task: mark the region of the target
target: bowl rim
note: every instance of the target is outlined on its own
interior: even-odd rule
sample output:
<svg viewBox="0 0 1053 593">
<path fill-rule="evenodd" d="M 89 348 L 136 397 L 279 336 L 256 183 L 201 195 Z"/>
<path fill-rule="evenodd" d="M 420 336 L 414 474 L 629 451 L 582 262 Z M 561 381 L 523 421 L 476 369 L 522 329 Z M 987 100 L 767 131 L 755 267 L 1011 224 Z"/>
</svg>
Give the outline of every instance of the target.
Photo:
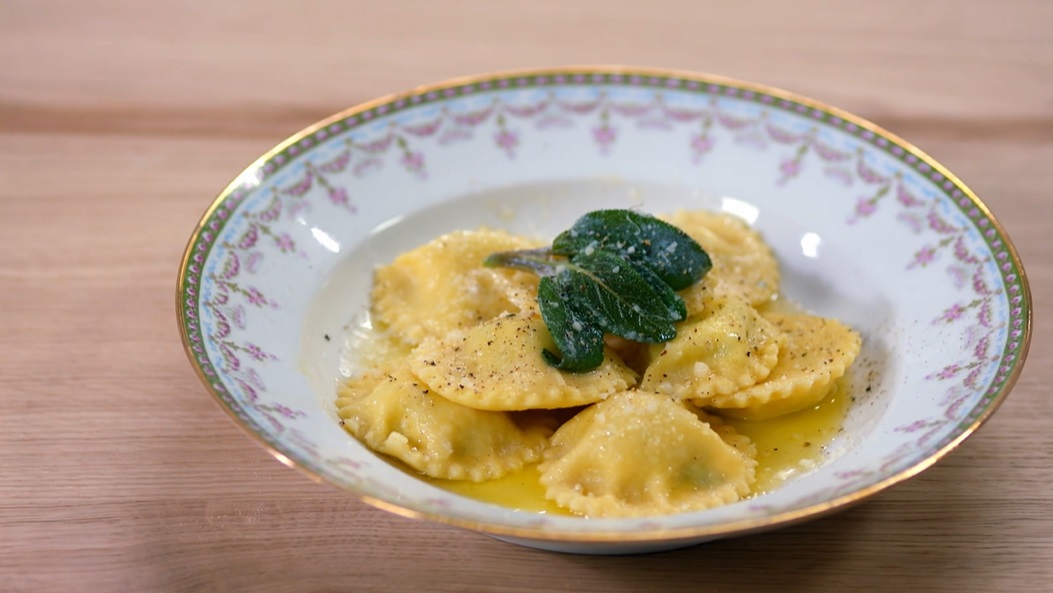
<svg viewBox="0 0 1053 593">
<path fill-rule="evenodd" d="M 1032 336 L 1033 306 L 1030 283 L 1015 246 L 1002 224 L 979 197 L 963 181 L 932 157 L 908 141 L 864 118 L 824 102 L 777 87 L 714 74 L 687 70 L 641 66 L 590 64 L 573 64 L 564 66 L 500 70 L 451 78 L 384 95 L 352 106 L 319 120 L 287 137 L 253 161 L 221 190 L 202 214 L 187 242 L 178 271 L 175 294 L 176 316 L 184 352 L 205 389 L 233 423 L 278 461 L 315 481 L 350 493 L 370 506 L 407 518 L 425 520 L 509 538 L 571 543 L 632 543 L 703 540 L 755 532 L 781 527 L 826 515 L 859 503 L 891 487 L 916 476 L 947 456 L 991 418 L 1015 386 L 1025 364 Z M 448 89 L 515 78 L 597 75 L 655 77 L 696 82 L 701 85 L 718 85 L 770 96 L 829 114 L 897 145 L 952 183 L 982 214 L 996 230 L 1014 267 L 1018 271 L 1023 318 L 1018 355 L 1002 386 L 981 414 L 952 439 L 920 461 L 879 481 L 822 502 L 757 518 L 693 526 L 631 530 L 594 530 L 578 532 L 531 527 L 515 527 L 499 523 L 466 519 L 408 508 L 363 494 L 351 487 L 332 483 L 308 467 L 287 456 L 241 421 L 233 410 L 227 406 L 195 358 L 185 322 L 187 309 L 184 297 L 187 275 L 196 242 L 215 212 L 249 179 L 254 179 L 262 166 L 291 146 L 331 125 L 380 106 Z"/>
</svg>

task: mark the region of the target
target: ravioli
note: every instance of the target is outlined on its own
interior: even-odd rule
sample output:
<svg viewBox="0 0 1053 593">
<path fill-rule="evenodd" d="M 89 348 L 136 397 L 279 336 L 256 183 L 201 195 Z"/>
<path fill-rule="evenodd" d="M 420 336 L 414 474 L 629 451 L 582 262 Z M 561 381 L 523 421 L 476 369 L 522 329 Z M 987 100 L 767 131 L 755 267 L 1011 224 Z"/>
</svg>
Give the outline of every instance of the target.
<svg viewBox="0 0 1053 593">
<path fill-rule="evenodd" d="M 410 354 L 409 368 L 439 395 L 462 405 L 483 410 L 504 411 L 563 408 L 585 405 L 599 401 L 614 393 L 628 388 L 636 383 L 638 376 L 607 347 L 603 363 L 597 369 L 584 373 L 567 373 L 550 366 L 542 357 L 542 349 L 556 350 L 555 345 L 539 313 L 505 314 L 465 331 L 454 332 L 441 339 L 428 338 Z"/>
<path fill-rule="evenodd" d="M 708 413 L 704 410 L 696 406 L 686 404 L 687 408 L 695 413 L 698 418 L 709 425 L 720 437 L 725 443 L 734 448 L 744 455 L 751 459 L 757 459 L 757 447 L 750 438 L 738 432 L 723 419 L 719 416 Z"/>
<path fill-rule="evenodd" d="M 755 475 L 756 461 L 746 452 L 729 444 L 702 418 L 665 395 L 636 390 L 621 392 L 587 408 L 556 430 L 539 466 L 541 482 L 548 498 L 578 514 L 590 517 L 638 517 L 696 511 L 734 502 L 749 494 Z"/>
<path fill-rule="evenodd" d="M 733 393 L 766 378 L 779 359 L 780 348 L 786 337 L 770 322 L 765 319 L 747 302 L 735 297 L 721 297 L 713 300 L 703 315 L 679 325 L 677 336 L 669 342 L 650 347 L 651 361 L 646 367 L 640 388 L 702 403 L 715 396 Z"/>
<path fill-rule="evenodd" d="M 354 381 L 342 387 L 338 401 L 338 413 L 346 429 L 372 449 L 398 459 L 427 476 L 446 479 L 480 481 L 495 479 L 539 460 L 552 428 L 536 418 L 473 409 L 457 404 L 435 394 L 407 370 L 402 369 L 365 382 Z"/>
<path fill-rule="evenodd" d="M 370 394 L 388 378 L 393 369 L 388 364 L 381 367 L 372 368 L 344 380 L 340 383 L 337 393 L 336 405 L 338 409 L 354 404 Z"/>
<path fill-rule="evenodd" d="M 764 316 L 786 336 L 786 343 L 778 360 L 765 381 L 733 393 L 712 398 L 705 403 L 722 413 L 745 419 L 763 419 L 789 413 L 815 405 L 829 393 L 834 381 L 843 376 L 860 351 L 862 339 L 858 333 L 836 320 L 811 315 L 778 313 L 772 312 Z"/>
<path fill-rule="evenodd" d="M 698 511 L 750 497 L 757 481 L 758 446 L 743 433 L 753 434 L 760 442 L 771 437 L 764 425 L 749 423 L 812 407 L 824 399 L 861 351 L 861 335 L 839 321 L 775 309 L 781 276 L 774 253 L 757 231 L 740 219 L 723 213 L 684 211 L 660 217 L 685 231 L 707 251 L 714 265 L 700 282 L 679 292 L 687 307 L 687 318 L 676 325 L 677 335 L 665 344 L 647 344 L 605 334 L 603 364 L 588 373 L 565 372 L 549 365 L 541 352 L 558 350 L 537 305 L 538 275 L 509 268 L 488 268 L 482 264 L 491 253 L 539 248 L 540 242 L 492 229 L 449 233 L 401 255 L 375 272 L 370 308 L 374 329 L 356 345 L 355 363 L 370 367 L 340 384 L 336 402 L 342 426 L 368 447 L 434 479 L 489 483 L 455 486 L 482 491 L 537 474 L 529 489 L 542 505 L 557 505 L 567 512 L 588 517 L 644 517 Z M 762 480 L 772 467 L 761 465 Z"/>
<path fill-rule="evenodd" d="M 530 273 L 502 268 L 489 268 L 481 265 L 487 256 L 496 252 L 536 247 L 539 243 L 501 231 L 491 230 L 478 230 L 449 233 L 399 256 L 389 265 L 378 268 L 375 273 L 372 294 L 372 313 L 374 321 L 404 343 L 414 347 L 428 336 L 441 337 L 453 330 L 467 328 L 506 312 L 513 312 L 536 307 L 537 278 Z"/>
<path fill-rule="evenodd" d="M 706 211 L 680 211 L 660 218 L 678 227 L 698 242 L 710 256 L 713 266 L 702 281 L 680 292 L 691 316 L 703 311 L 708 297 L 735 296 L 743 299 L 756 307 L 769 302 L 779 289 L 781 275 L 775 254 L 764 240 L 761 234 L 739 218 L 731 215 Z"/>
</svg>

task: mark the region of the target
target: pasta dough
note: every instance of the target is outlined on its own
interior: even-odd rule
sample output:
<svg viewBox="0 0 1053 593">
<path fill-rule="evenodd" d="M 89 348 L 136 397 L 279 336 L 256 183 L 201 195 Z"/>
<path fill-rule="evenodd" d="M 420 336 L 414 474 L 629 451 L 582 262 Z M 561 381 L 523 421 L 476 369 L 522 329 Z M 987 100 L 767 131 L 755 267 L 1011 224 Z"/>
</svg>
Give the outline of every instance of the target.
<svg viewBox="0 0 1053 593">
<path fill-rule="evenodd" d="M 547 497 L 579 514 L 592 517 L 634 517 L 694 511 L 733 502 L 747 495 L 754 478 L 756 461 L 745 452 L 725 442 L 717 432 L 697 415 L 664 395 L 635 390 L 619 393 L 582 411 L 556 431 L 539 467 Z"/>
<path fill-rule="evenodd" d="M 527 463 L 537 461 L 551 431 L 544 423 L 519 418 L 525 425 L 519 427 L 510 414 L 477 410 L 460 405 L 432 393 L 421 381 L 404 369 L 364 382 L 356 382 L 342 389 L 338 401 L 338 414 L 343 419 L 344 427 L 374 450 L 394 457 L 426 475 L 439 478 L 481 481 L 495 478 L 520 468 Z"/>
<path fill-rule="evenodd" d="M 537 278 L 529 273 L 502 268 L 487 268 L 481 264 L 487 256 L 496 252 L 536 247 L 537 243 L 502 231 L 479 230 L 450 233 L 397 257 L 390 265 L 380 267 L 375 274 L 372 295 L 372 313 L 375 321 L 403 343 L 414 346 L 427 337 L 441 337 L 456 329 L 465 329 L 504 313 L 536 308 Z"/>
<path fill-rule="evenodd" d="M 724 413 L 747 419 L 769 418 L 806 408 L 816 404 L 828 394 L 834 380 L 842 377 L 861 349 L 861 338 L 857 332 L 835 320 L 803 314 L 768 313 L 765 317 L 786 336 L 786 347 L 765 381 L 731 394 L 714 397 L 706 403 Z"/>
<path fill-rule="evenodd" d="M 585 373 L 566 373 L 547 364 L 541 354 L 543 348 L 552 350 L 556 347 L 539 313 L 504 315 L 480 324 L 465 332 L 453 332 L 442 339 L 427 339 L 410 354 L 410 368 L 429 386 L 445 398 L 463 405 L 484 410 L 520 410 L 542 408 L 564 408 L 584 405 L 602 400 L 611 394 L 628 388 L 636 383 L 637 377 L 608 347 L 604 362 L 595 370 Z"/>
<path fill-rule="evenodd" d="M 700 403 L 718 395 L 726 395 L 750 386 L 767 377 L 777 362 L 781 344 L 785 343 L 785 336 L 746 302 L 736 297 L 722 297 L 714 300 L 702 316 L 679 325 L 677 336 L 669 342 L 651 347 L 651 361 L 645 371 L 640 388 L 666 394 Z"/>
<path fill-rule="evenodd" d="M 558 350 L 536 304 L 538 277 L 526 272 L 482 266 L 491 253 L 538 247 L 537 242 L 498 230 L 452 232 L 405 253 L 376 271 L 370 311 L 376 328 L 360 357 L 374 366 L 341 383 L 336 404 L 345 429 L 371 449 L 399 460 L 417 472 L 442 480 L 499 483 L 502 476 L 518 479 L 520 469 L 541 475 L 532 484 L 564 510 L 589 517 L 634 517 L 696 511 L 750 497 L 757 475 L 757 445 L 727 424 L 734 421 L 746 433 L 749 423 L 813 406 L 827 394 L 860 352 L 861 336 L 836 320 L 774 310 L 781 277 L 777 261 L 759 233 L 737 217 L 713 212 L 680 212 L 662 217 L 698 240 L 714 264 L 703 280 L 680 292 L 689 316 L 677 325 L 677 336 L 665 344 L 643 344 L 607 334 L 602 365 L 586 373 L 563 372 L 547 364 L 541 352 Z"/>
<path fill-rule="evenodd" d="M 740 219 L 728 214 L 705 211 L 679 211 L 671 215 L 660 217 L 683 230 L 705 249 L 712 259 L 713 267 L 702 281 L 680 292 L 687 306 L 689 315 L 697 314 L 703 310 L 708 297 L 737 296 L 756 306 L 769 302 L 779 289 L 780 273 L 777 259 L 759 232 Z"/>
</svg>

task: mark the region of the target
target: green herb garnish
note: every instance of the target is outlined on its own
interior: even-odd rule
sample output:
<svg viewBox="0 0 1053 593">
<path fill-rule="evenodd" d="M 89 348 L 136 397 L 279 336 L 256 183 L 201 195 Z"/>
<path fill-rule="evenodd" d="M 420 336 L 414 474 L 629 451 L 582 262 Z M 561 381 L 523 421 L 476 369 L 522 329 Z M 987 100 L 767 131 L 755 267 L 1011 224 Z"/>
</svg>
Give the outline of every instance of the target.
<svg viewBox="0 0 1053 593">
<path fill-rule="evenodd" d="M 652 216 L 628 210 L 598 210 L 584 215 L 568 230 L 557 236 L 551 247 L 491 254 L 484 262 L 487 266 L 523 269 L 539 275 L 538 300 L 540 311 L 561 355 L 545 350 L 541 353 L 550 365 L 566 371 L 583 372 L 599 367 L 604 357 L 604 335 L 608 333 L 634 341 L 648 343 L 666 342 L 676 336 L 675 323 L 686 318 L 686 306 L 677 292 L 699 281 L 712 266 L 710 258 L 698 243 L 678 228 Z"/>
</svg>

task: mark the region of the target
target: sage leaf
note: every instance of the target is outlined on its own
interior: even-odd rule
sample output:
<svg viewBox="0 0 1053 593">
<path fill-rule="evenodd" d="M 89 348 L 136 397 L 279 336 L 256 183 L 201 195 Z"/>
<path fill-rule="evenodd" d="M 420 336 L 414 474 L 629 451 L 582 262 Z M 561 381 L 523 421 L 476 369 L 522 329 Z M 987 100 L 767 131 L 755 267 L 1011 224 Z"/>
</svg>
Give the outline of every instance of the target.
<svg viewBox="0 0 1053 593">
<path fill-rule="evenodd" d="M 635 265 L 636 270 L 651 287 L 655 291 L 658 302 L 665 307 L 671 319 L 675 321 L 684 321 L 687 317 L 687 309 L 683 298 L 657 275 L 652 268 L 642 265 Z"/>
<path fill-rule="evenodd" d="M 541 277 L 551 276 L 557 273 L 564 260 L 554 260 L 551 248 L 545 247 L 536 249 L 500 252 L 489 255 L 483 262 L 486 267 L 510 267 L 531 272 Z"/>
<path fill-rule="evenodd" d="M 548 364 L 562 370 L 573 372 L 582 372 L 597 368 L 604 360 L 604 334 L 601 328 L 592 321 L 587 312 L 576 311 L 573 299 L 561 293 L 557 283 L 550 277 L 544 277 L 539 281 L 538 292 L 538 299 L 541 315 L 563 357 L 544 348 L 542 354 Z"/>
<path fill-rule="evenodd" d="M 679 319 L 672 315 L 656 291 L 631 263 L 613 253 L 605 251 L 577 254 L 556 276 L 555 280 L 562 293 L 570 296 L 576 305 L 588 310 L 596 323 L 606 332 L 639 342 L 658 343 L 670 340 L 677 335 L 673 323 Z"/>
<path fill-rule="evenodd" d="M 551 366 L 571 372 L 586 372 L 599 366 L 604 360 L 604 335 L 613 334 L 636 342 L 657 343 L 669 341 L 676 336 L 676 322 L 686 319 L 687 309 L 683 300 L 676 292 L 700 280 L 712 266 L 709 256 L 692 238 L 674 226 L 652 216 L 628 210 L 601 210 L 585 214 L 567 231 L 559 235 L 550 247 L 490 254 L 484 261 L 485 266 L 522 269 L 539 275 L 538 298 L 540 312 L 559 352 L 542 349 L 542 355 Z"/>
<path fill-rule="evenodd" d="M 666 283 L 674 290 L 681 290 L 699 281 L 712 266 L 711 260 L 703 248 L 687 234 L 675 226 L 653 216 L 626 209 L 609 209 L 589 212 L 578 219 L 571 228 L 557 236 L 552 245 L 552 250 L 555 254 L 567 256 L 599 250 L 612 251 L 621 255 L 630 261 L 648 266 Z"/>
</svg>

